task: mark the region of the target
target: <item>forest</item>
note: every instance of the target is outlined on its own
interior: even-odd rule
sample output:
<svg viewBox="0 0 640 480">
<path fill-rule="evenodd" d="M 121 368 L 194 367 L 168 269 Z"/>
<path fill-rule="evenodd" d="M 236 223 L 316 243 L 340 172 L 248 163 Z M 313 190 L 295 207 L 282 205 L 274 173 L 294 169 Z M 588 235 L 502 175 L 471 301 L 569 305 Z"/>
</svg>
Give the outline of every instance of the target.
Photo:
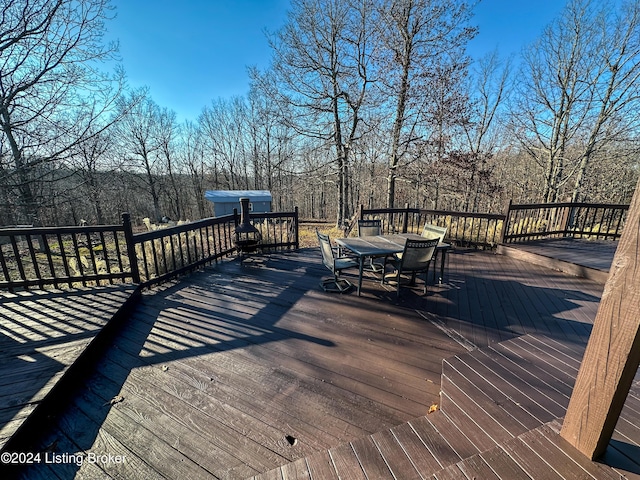
<svg viewBox="0 0 640 480">
<path fill-rule="evenodd" d="M 472 2 L 456 0 L 291 0 L 286 24 L 268 36 L 272 55 L 269 69 L 247 68 L 251 86 L 245 96 L 212 99 L 196 119 L 178 123 L 176 113 L 154 101 L 148 89 L 129 89 L 123 68 L 106 69 L 118 59 L 118 45 L 103 41 L 110 20 L 116 12 L 107 0 L 1 0 L 0 39 L 0 225 L 118 224 L 124 211 L 140 226 L 143 218 L 194 220 L 214 214 L 203 192 L 222 189 L 264 189 L 273 192 L 273 211 L 291 211 L 297 205 L 302 218 L 347 223 L 360 204 L 370 208 L 409 206 L 428 209 L 501 213 L 507 203 L 562 202 L 629 203 L 637 181 L 640 109 L 640 0 L 608 2 L 569 0 L 562 11 L 518 57 L 503 58 L 495 51 L 476 61 L 467 55 L 467 46 L 477 33 Z"/>
</svg>

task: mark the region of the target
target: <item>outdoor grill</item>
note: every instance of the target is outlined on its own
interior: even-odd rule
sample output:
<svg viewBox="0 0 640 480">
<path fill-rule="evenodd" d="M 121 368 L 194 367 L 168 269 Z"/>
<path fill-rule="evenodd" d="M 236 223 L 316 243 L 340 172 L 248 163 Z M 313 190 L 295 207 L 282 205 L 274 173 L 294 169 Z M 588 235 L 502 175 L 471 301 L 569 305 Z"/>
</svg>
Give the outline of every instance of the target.
<svg viewBox="0 0 640 480">
<path fill-rule="evenodd" d="M 250 198 L 240 198 L 241 212 L 240 222 L 235 229 L 235 245 L 238 252 L 241 255 L 254 252 L 257 250 L 262 238 L 261 233 L 250 223 L 249 212 L 249 208 Z"/>
</svg>

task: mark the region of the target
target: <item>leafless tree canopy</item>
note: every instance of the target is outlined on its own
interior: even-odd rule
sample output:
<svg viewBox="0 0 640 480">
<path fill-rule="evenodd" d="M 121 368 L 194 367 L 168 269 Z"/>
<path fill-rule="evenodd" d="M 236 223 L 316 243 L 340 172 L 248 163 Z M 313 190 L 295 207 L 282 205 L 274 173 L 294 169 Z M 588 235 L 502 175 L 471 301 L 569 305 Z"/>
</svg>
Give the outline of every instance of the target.
<svg viewBox="0 0 640 480">
<path fill-rule="evenodd" d="M 250 89 L 246 96 L 212 99 L 197 118 L 179 124 L 173 111 L 155 102 L 147 89 L 125 90 L 123 73 L 117 66 L 117 45 L 104 43 L 104 32 L 115 12 L 107 0 L 0 0 L 0 224 L 117 223 L 124 210 L 140 225 L 143 218 L 197 219 L 213 213 L 203 194 L 208 189 L 269 189 L 277 211 L 299 207 L 302 217 L 348 222 L 359 204 L 374 207 L 412 206 L 454 210 L 500 212 L 509 199 L 515 202 L 565 201 L 628 202 L 638 177 L 637 159 L 640 56 L 640 0 L 613 2 L 569 0 L 563 10 L 521 54 L 505 60 L 497 50 L 473 61 L 466 53 L 468 43 L 476 34 L 472 1 L 442 0 L 292 0 L 286 21 L 279 30 L 266 35 L 272 47 L 271 67 L 261 70 L 249 66 Z"/>
</svg>

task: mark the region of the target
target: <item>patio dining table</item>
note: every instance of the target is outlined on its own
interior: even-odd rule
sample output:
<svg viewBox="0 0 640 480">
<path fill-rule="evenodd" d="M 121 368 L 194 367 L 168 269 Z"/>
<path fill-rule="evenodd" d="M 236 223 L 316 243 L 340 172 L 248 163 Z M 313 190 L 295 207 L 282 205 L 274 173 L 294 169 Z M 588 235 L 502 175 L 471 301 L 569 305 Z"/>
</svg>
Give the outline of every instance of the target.
<svg viewBox="0 0 640 480">
<path fill-rule="evenodd" d="M 359 260 L 359 268 L 357 293 L 360 297 L 365 258 L 378 258 L 403 252 L 405 244 L 407 239 L 420 240 L 425 240 L 425 238 L 417 234 L 407 233 L 387 235 L 367 236 L 345 238 L 339 238 L 334 241 L 341 247 L 348 250 L 357 256 Z M 445 257 L 447 252 L 451 247 L 449 243 L 440 242 L 436 248 L 436 257 L 439 252 L 441 255 L 440 274 L 439 283 L 441 283 L 444 275 Z M 434 262 L 434 279 L 436 266 Z"/>
</svg>

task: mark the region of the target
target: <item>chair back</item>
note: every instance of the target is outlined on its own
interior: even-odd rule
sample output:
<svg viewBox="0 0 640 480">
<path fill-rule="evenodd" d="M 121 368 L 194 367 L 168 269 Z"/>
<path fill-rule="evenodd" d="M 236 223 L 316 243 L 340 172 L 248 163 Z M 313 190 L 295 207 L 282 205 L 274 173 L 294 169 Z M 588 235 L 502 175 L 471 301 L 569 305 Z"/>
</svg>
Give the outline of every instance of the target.
<svg viewBox="0 0 640 480">
<path fill-rule="evenodd" d="M 382 234 L 382 221 L 379 219 L 359 219 L 358 222 L 358 236 L 374 236 Z"/>
<path fill-rule="evenodd" d="M 316 231 L 319 242 L 323 260 L 324 265 L 333 272 L 334 266 L 334 256 L 330 241 L 329 236 L 320 232 L 317 229 Z"/>
<path fill-rule="evenodd" d="M 433 239 L 438 238 L 439 242 L 443 242 L 445 236 L 446 236 L 448 228 L 446 227 L 441 227 L 437 225 L 430 224 L 426 223 L 424 227 L 421 236 L 428 239 Z"/>
<path fill-rule="evenodd" d="M 436 239 L 418 240 L 407 239 L 402 256 L 400 271 L 411 271 L 416 272 L 428 269 L 429 265 L 439 241 L 436 237 Z"/>
</svg>

